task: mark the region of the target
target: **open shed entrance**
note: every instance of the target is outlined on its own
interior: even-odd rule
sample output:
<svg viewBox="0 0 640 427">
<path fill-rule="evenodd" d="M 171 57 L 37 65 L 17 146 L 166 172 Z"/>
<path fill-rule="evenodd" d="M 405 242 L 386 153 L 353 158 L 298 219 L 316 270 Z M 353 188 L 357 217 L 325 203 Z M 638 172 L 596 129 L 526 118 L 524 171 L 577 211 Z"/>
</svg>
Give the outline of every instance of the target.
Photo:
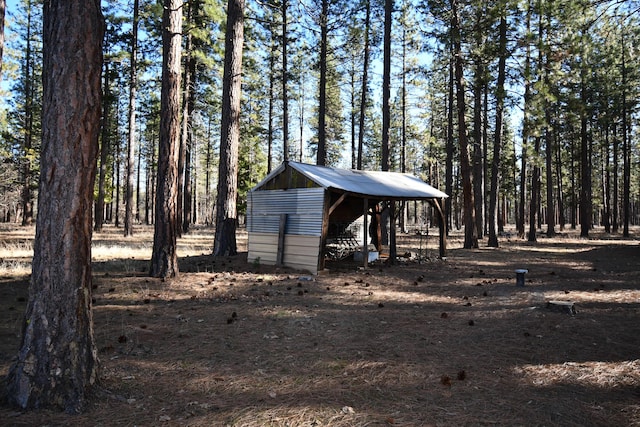
<svg viewBox="0 0 640 427">
<path fill-rule="evenodd" d="M 332 203 L 329 212 L 327 232 L 323 250 L 325 260 L 319 269 L 324 269 L 327 262 L 343 260 L 351 258 L 365 266 L 372 261 L 397 256 L 395 248 L 395 235 L 397 231 L 397 220 L 403 206 L 407 204 L 409 200 L 382 199 L 352 196 L 341 193 L 334 193 L 330 195 Z M 439 224 L 443 224 L 444 216 L 440 205 L 437 201 L 427 200 L 428 204 L 434 207 L 431 218 L 436 218 Z M 438 252 L 440 257 L 446 256 L 446 236 L 444 228 L 438 227 L 441 231 Z M 428 229 L 427 218 L 421 218 L 426 224 L 420 224 L 414 217 L 415 225 L 421 230 Z"/>
</svg>

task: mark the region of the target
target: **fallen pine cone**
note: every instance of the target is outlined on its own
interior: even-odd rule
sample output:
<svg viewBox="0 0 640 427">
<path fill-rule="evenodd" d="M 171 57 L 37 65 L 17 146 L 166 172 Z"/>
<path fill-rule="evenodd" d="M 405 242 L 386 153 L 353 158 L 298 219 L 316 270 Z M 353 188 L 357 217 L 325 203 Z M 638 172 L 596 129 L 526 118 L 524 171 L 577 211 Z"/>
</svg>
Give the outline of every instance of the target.
<svg viewBox="0 0 640 427">
<path fill-rule="evenodd" d="M 451 384 L 451 379 L 449 376 L 445 375 L 443 375 L 440 381 L 442 385 L 449 386 L 450 388 Z"/>
</svg>

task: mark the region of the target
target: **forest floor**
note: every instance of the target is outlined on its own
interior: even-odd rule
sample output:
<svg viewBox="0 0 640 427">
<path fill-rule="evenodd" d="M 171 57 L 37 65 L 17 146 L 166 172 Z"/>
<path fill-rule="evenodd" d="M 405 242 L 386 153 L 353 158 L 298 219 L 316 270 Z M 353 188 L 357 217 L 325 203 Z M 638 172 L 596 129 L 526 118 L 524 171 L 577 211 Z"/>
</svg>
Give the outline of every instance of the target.
<svg viewBox="0 0 640 427">
<path fill-rule="evenodd" d="M 459 235 L 451 237 L 447 260 L 437 259 L 437 233 L 425 239 L 411 234 L 399 236 L 400 251 L 423 255 L 392 266 L 377 263 L 365 270 L 349 262 L 334 264 L 319 276 L 246 262 L 246 234 L 239 233 L 240 256 L 212 258 L 212 231 L 198 228 L 179 240 L 180 276 L 163 282 L 146 276 L 152 245 L 152 228 L 139 226 L 134 237 L 126 239 L 113 227 L 94 235 L 95 333 L 101 362 L 99 387 L 83 415 L 70 415 L 48 410 L 25 412 L 0 405 L 0 425 L 15 426 L 609 426 L 640 426 L 640 229 L 632 229 L 633 238 L 624 239 L 594 230 L 589 239 L 579 239 L 576 231 L 565 231 L 552 238 L 541 236 L 534 244 L 512 237 L 502 237 L 500 249 L 462 250 Z M 0 226 L 0 379 L 5 377 L 18 348 L 22 317 L 27 298 L 31 240 L 34 229 Z M 517 286 L 514 269 L 528 269 L 523 286 Z M 571 304 L 556 306 L 549 301 L 563 301 Z"/>
</svg>

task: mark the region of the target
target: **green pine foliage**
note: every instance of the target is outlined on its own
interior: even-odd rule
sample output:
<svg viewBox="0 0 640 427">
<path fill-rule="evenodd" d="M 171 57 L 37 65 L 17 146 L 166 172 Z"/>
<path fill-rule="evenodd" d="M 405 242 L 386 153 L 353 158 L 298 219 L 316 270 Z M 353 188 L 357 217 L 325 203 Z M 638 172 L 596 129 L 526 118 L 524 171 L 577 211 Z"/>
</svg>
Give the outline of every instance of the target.
<svg viewBox="0 0 640 427">
<path fill-rule="evenodd" d="M 528 208 L 532 195 L 532 170 L 538 167 L 540 212 L 553 203 L 559 227 L 577 226 L 581 191 L 589 187 L 592 225 L 609 224 L 613 232 L 625 222 L 640 223 L 640 179 L 638 131 L 640 16 L 637 2 L 570 0 L 502 0 L 491 3 L 474 0 L 460 0 L 461 51 L 464 67 L 464 92 L 469 138 L 485 166 L 483 196 L 487 201 L 496 117 L 496 90 L 498 70 L 498 25 L 503 9 L 507 17 L 507 44 L 505 116 L 499 163 L 499 210 L 510 224 L 516 222 L 521 196 Z M 452 184 L 451 224 L 461 224 L 457 120 L 448 128 L 457 105 L 450 100 L 451 21 L 449 0 L 395 0 L 392 29 L 390 170 L 411 172 L 444 190 L 448 179 Z M 382 38 L 384 3 L 370 0 L 370 68 L 363 86 L 364 39 L 366 0 L 351 2 L 329 0 L 325 131 L 328 166 L 352 167 L 356 156 L 362 87 L 366 87 L 362 157 L 364 170 L 381 168 L 382 116 Z M 250 0 L 246 7 L 238 210 L 243 211 L 246 193 L 266 174 L 269 161 L 273 169 L 285 158 L 284 139 L 282 1 L 260 2 Z M 0 218 L 15 220 L 22 192 L 13 190 L 28 175 L 30 189 L 36 189 L 39 148 L 41 103 L 41 2 L 24 0 L 8 11 L 8 25 L 3 74 L 3 102 L 0 117 L 0 153 L 4 165 L 0 179 L 0 197 L 7 207 Z M 192 37 L 192 56 L 196 58 L 195 109 L 189 126 L 193 136 L 191 174 L 198 221 L 210 224 L 217 179 L 226 2 L 222 0 L 197 0 L 197 14 L 184 23 L 184 32 Z M 321 1 L 298 0 L 287 3 L 287 158 L 315 164 L 319 132 L 319 24 Z M 126 134 L 126 102 L 128 89 L 130 2 L 119 0 L 102 4 L 107 26 L 104 48 L 106 90 L 101 144 L 107 144 L 105 202 L 116 213 L 123 201 L 123 150 Z M 137 127 L 142 171 L 139 200 L 152 200 L 154 176 L 157 163 L 158 108 L 161 73 L 161 2 L 141 0 Z M 447 143 L 453 147 L 453 165 L 447 177 Z M 583 181 L 583 150 L 588 150 L 588 181 Z M 31 50 L 27 64 L 27 39 Z"/>
</svg>

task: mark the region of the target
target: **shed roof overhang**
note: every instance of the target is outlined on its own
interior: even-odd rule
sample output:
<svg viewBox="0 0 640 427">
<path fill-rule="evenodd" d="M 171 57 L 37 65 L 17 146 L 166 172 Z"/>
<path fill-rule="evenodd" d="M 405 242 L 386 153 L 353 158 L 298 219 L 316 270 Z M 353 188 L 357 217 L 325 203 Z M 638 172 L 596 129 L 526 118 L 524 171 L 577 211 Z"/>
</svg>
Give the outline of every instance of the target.
<svg viewBox="0 0 640 427">
<path fill-rule="evenodd" d="M 431 186 L 415 176 L 403 173 L 383 171 L 367 171 L 348 169 L 341 169 L 288 161 L 283 163 L 254 187 L 253 191 L 278 188 L 283 189 L 309 186 L 313 183 L 332 192 L 345 193 L 352 197 L 366 198 L 382 200 L 427 200 L 448 198 L 447 194 Z M 287 166 L 297 172 L 310 181 L 300 182 L 291 179 L 275 181 L 277 177 L 287 171 Z"/>
</svg>

